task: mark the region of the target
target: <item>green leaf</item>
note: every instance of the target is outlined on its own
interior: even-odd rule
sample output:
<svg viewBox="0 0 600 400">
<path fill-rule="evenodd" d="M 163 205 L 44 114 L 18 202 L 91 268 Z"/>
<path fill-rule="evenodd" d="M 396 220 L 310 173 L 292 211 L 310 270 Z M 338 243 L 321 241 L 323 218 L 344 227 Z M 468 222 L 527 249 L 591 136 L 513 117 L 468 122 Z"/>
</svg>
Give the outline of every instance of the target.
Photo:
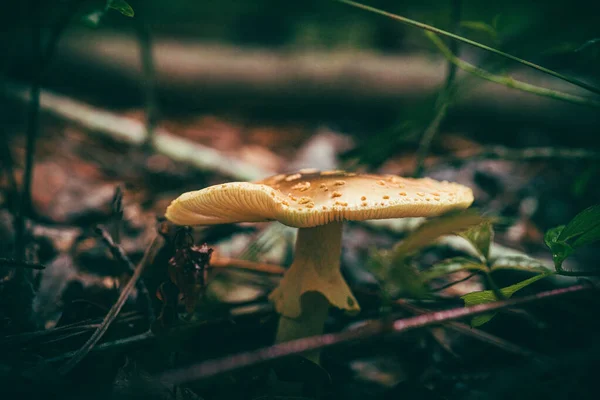
<svg viewBox="0 0 600 400">
<path fill-rule="evenodd" d="M 429 291 L 428 287 L 423 282 L 416 268 L 410 263 L 405 260 L 406 262 L 399 264 L 395 264 L 390 270 L 388 280 L 384 285 L 389 294 L 396 292 L 401 296 L 421 299 L 426 297 Z"/>
<path fill-rule="evenodd" d="M 491 266 L 492 271 L 503 269 L 517 270 L 524 271 L 539 273 L 545 273 L 549 272 L 548 268 L 540 261 L 530 257 L 526 256 L 504 256 L 496 258 L 492 261 Z"/>
<path fill-rule="evenodd" d="M 577 197 L 581 198 L 585 195 L 586 191 L 590 189 L 590 186 L 593 181 L 594 176 L 600 171 L 600 166 L 596 165 L 593 165 L 583 171 L 574 181 L 572 187 L 573 194 Z"/>
<path fill-rule="evenodd" d="M 594 242 L 600 240 L 600 224 L 599 224 L 584 233 L 575 240 L 572 245 L 575 248 L 577 248 Z"/>
<path fill-rule="evenodd" d="M 107 8 L 110 8 L 118 11 L 123 15 L 129 17 L 133 17 L 134 15 L 134 11 L 130 5 L 124 0 L 108 0 L 107 3 Z"/>
<path fill-rule="evenodd" d="M 498 301 L 493 290 L 485 290 L 487 291 L 472 292 L 461 297 L 464 301 L 466 307 Z M 502 293 L 506 298 L 510 298 L 515 292 L 543 278 L 553 274 L 554 273 L 543 273 L 510 286 L 500 289 Z M 492 319 L 496 315 L 495 311 L 494 313 L 484 314 L 474 317 L 471 322 L 471 326 L 475 327 L 483 325 Z"/>
<path fill-rule="evenodd" d="M 580 235 L 584 234 L 600 225 L 600 204 L 597 204 L 586 209 L 574 217 L 565 227 L 560 234 L 557 239 L 561 241 L 566 241 Z"/>
<path fill-rule="evenodd" d="M 544 238 L 545 244 L 550 248 L 551 248 L 553 244 L 558 242 L 558 239 L 561 233 L 564 229 L 566 225 L 561 225 L 550 229 L 545 233 Z"/>
<path fill-rule="evenodd" d="M 574 252 L 577 248 L 594 242 L 600 240 L 600 203 L 586 209 L 577 215 L 566 225 L 558 226 L 547 231 L 544 238 L 546 244 L 551 251 L 556 268 L 560 269 L 564 260 Z"/>
<path fill-rule="evenodd" d="M 466 270 L 471 271 L 476 270 L 485 271 L 486 267 L 477 261 L 464 257 L 454 257 L 433 265 L 433 266 L 422 273 L 421 278 L 423 282 L 427 282 L 431 280 L 457 272 Z"/>
<path fill-rule="evenodd" d="M 464 211 L 451 212 L 439 217 L 429 219 L 410 234 L 393 250 L 393 256 L 395 260 L 400 260 L 416 252 L 429 245 L 433 244 L 435 240 L 442 236 L 460 232 L 488 221 L 488 219 L 482 216 L 476 210 L 462 210 Z"/>
<path fill-rule="evenodd" d="M 390 264 L 390 260 L 389 251 L 383 250 L 372 250 L 369 255 L 368 260 L 366 264 L 367 269 L 373 274 L 375 278 L 381 282 L 385 282 L 389 276 Z"/>
<path fill-rule="evenodd" d="M 405 258 L 401 263 L 391 264 L 391 259 L 388 251 L 376 251 L 371 253 L 367 265 L 367 267 L 380 283 L 387 293 L 395 296 L 400 294 L 415 298 L 422 298 L 427 295 L 428 289 L 422 280 L 417 270 Z"/>
<path fill-rule="evenodd" d="M 486 221 L 478 225 L 474 226 L 463 232 L 458 234 L 469 241 L 474 247 L 480 255 L 482 257 L 482 261 L 486 261 L 489 257 L 489 253 L 491 244 L 493 240 L 493 234 L 494 234 L 491 221 Z"/>
<path fill-rule="evenodd" d="M 371 255 L 368 265 L 369 269 L 388 291 L 400 292 L 409 296 L 419 298 L 426 296 L 428 288 L 421 275 L 411 262 L 411 257 L 421 249 L 432 244 L 441 236 L 460 232 L 489 220 L 483 217 L 476 210 L 462 210 L 448 213 L 438 217 L 430 219 L 416 229 L 390 251 L 380 251 Z M 465 267 L 475 267 L 480 263 L 470 260 Z M 437 273 L 444 274 L 441 266 Z"/>
</svg>

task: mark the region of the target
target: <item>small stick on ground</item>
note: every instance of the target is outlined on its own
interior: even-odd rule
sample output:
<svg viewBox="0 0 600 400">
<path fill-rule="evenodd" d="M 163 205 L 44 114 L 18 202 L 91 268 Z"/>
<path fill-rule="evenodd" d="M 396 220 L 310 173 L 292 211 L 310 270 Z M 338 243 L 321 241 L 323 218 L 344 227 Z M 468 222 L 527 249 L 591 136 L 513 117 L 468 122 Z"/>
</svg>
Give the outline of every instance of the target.
<svg viewBox="0 0 600 400">
<path fill-rule="evenodd" d="M 82 347 L 74 354 L 72 358 L 59 369 L 58 374 L 65 375 L 71 371 L 94 347 L 106 332 L 121 310 L 136 283 L 141 276 L 147 265 L 151 263 L 158 252 L 162 247 L 164 243 L 164 238 L 158 234 L 146 251 L 143 258 L 137 266 L 134 273 L 123 289 L 117 301 L 110 310 L 100 326 Z"/>
<path fill-rule="evenodd" d="M 114 258 L 126 267 L 133 274 L 135 274 L 136 268 L 124 251 L 122 247 L 115 243 L 108 231 L 102 227 L 97 227 L 96 231 L 102 238 L 104 242 L 109 248 Z M 147 315 L 151 324 L 155 319 L 154 310 L 152 306 L 152 300 L 149 292 L 143 280 L 139 279 L 137 283 L 137 288 L 141 295 L 143 296 L 147 306 Z"/>
<path fill-rule="evenodd" d="M 41 106 L 44 111 L 77 124 L 96 134 L 133 145 L 143 145 L 147 139 L 147 129 L 144 123 L 106 111 L 72 99 L 43 90 L 41 97 Z M 273 171 L 265 170 L 249 163 L 229 156 L 218 150 L 196 143 L 157 127 L 154 131 L 154 148 L 156 152 L 164 155 L 176 161 L 183 162 L 205 171 L 213 171 L 240 180 L 254 180 L 273 175 Z M 30 97 L 22 86 L 5 84 L 4 90 L 9 96 L 26 102 Z"/>
<path fill-rule="evenodd" d="M 479 315 L 507 308 L 557 297 L 572 293 L 595 289 L 591 284 L 582 284 L 564 288 L 555 289 L 519 298 L 515 298 L 467 307 L 457 308 L 429 313 L 409 318 L 388 322 L 376 321 L 357 328 L 345 331 L 295 340 L 256 350 L 207 361 L 184 368 L 167 371 L 156 378 L 172 384 L 177 384 L 204 379 L 223 373 L 228 372 L 293 355 L 326 348 L 353 341 L 370 339 L 385 334 L 401 334 L 413 329 L 424 328 L 446 322 Z"/>
<path fill-rule="evenodd" d="M 442 325 L 449 329 L 450 329 L 488 344 L 492 345 L 508 352 L 526 357 L 535 357 L 540 357 L 530 350 L 517 345 L 506 340 L 476 328 L 473 328 L 466 324 L 454 321 L 450 321 Z M 399 300 L 394 303 L 412 313 L 419 315 L 428 313 L 429 310 L 418 307 L 404 300 Z"/>
<path fill-rule="evenodd" d="M 216 257 L 211 260 L 210 266 L 216 268 L 232 268 L 245 270 L 262 273 L 276 275 L 281 275 L 287 270 L 279 265 L 255 262 L 247 260 L 223 257 Z"/>
</svg>

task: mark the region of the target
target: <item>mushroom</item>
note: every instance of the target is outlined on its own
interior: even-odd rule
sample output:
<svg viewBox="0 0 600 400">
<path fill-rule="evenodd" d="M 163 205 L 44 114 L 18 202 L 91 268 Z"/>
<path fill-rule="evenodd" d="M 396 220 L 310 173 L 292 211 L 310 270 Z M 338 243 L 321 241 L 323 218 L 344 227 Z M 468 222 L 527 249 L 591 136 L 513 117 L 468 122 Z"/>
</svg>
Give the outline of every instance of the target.
<svg viewBox="0 0 600 400">
<path fill-rule="evenodd" d="M 390 175 L 357 174 L 339 171 L 302 170 L 298 173 L 277 175 L 254 183 L 236 182 L 222 184 L 183 194 L 171 203 L 166 212 L 166 218 L 175 224 L 186 225 L 205 225 L 244 222 L 278 221 L 286 225 L 299 228 L 293 263 L 284 275 L 279 285 L 269 296 L 280 316 L 276 340 L 280 342 L 321 334 L 330 305 L 354 314 L 360 311 L 358 303 L 340 272 L 342 222 L 349 220 L 356 221 L 374 219 L 435 216 L 450 210 L 470 207 L 474 197 L 470 188 L 454 183 L 436 181 L 428 178 L 414 179 Z M 304 355 L 318 364 L 318 353 Z"/>
</svg>

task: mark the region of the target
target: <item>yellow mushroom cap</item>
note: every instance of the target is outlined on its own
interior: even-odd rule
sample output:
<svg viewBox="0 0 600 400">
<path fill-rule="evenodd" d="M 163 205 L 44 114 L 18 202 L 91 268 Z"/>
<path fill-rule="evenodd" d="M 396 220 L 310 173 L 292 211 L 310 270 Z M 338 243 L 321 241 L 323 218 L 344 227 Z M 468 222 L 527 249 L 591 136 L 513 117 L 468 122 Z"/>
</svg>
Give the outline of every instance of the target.
<svg viewBox="0 0 600 400">
<path fill-rule="evenodd" d="M 276 220 L 288 226 L 302 228 L 323 225 L 334 221 L 436 216 L 450 210 L 470 207 L 473 201 L 473 194 L 471 188 L 455 183 L 437 181 L 429 178 L 415 179 L 389 175 L 358 174 L 341 171 L 316 172 L 312 170 L 274 176 L 254 183 L 244 182 L 235 182 L 217 185 L 200 190 L 185 193 L 173 201 L 167 209 L 166 216 L 171 222 L 182 225 L 207 225 L 243 222 L 258 222 Z"/>
</svg>

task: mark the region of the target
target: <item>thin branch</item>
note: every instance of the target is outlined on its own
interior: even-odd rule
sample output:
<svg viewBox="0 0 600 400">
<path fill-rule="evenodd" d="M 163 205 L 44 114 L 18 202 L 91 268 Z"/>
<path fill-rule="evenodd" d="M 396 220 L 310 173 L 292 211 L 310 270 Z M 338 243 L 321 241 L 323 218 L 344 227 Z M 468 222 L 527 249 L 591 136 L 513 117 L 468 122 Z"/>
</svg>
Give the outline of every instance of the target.
<svg viewBox="0 0 600 400">
<path fill-rule="evenodd" d="M 82 126 L 92 132 L 110 137 L 114 140 L 135 145 L 142 145 L 146 142 L 147 132 L 145 125 L 133 119 L 114 114 L 45 90 L 41 97 L 41 105 L 44 111 Z M 157 152 L 165 155 L 174 160 L 187 163 L 201 170 L 215 171 L 221 174 L 241 180 L 254 180 L 266 177 L 273 174 L 273 171 L 268 171 L 249 163 L 231 157 L 219 151 L 175 135 L 161 128 L 155 128 L 154 145 Z M 25 101 L 29 98 L 27 94 L 20 86 L 6 84 L 5 87 L 6 93 L 15 98 Z"/>
<path fill-rule="evenodd" d="M 456 64 L 448 60 L 447 74 L 444 86 L 439 95 L 437 101 L 437 111 L 433 119 L 424 131 L 420 141 L 416 156 L 416 164 L 413 176 L 418 178 L 423 174 L 425 160 L 429 152 L 434 138 L 437 133 L 442 122 L 445 118 L 451 101 L 457 68 Z M 452 0 L 452 31 L 457 31 L 460 25 L 462 7 L 461 0 Z M 453 40 L 450 44 L 452 53 L 458 53 L 458 42 Z"/>
<path fill-rule="evenodd" d="M 91 330 L 95 330 L 99 327 L 102 320 L 100 317 L 95 319 L 89 319 L 70 324 L 42 330 L 38 330 L 30 332 L 26 332 L 0 337 L 0 347 L 19 345 L 38 339 L 42 340 L 47 337 L 55 336 L 75 331 L 87 332 Z M 117 318 L 116 323 L 130 323 L 142 319 L 143 317 L 140 312 L 135 311 L 124 313 Z"/>
<path fill-rule="evenodd" d="M 44 265 L 35 263 L 31 263 L 24 261 L 16 260 L 12 259 L 0 258 L 0 267 L 21 268 L 26 268 L 38 270 L 42 270 L 46 268 Z"/>
<path fill-rule="evenodd" d="M 385 334 L 401 334 L 409 330 L 427 327 L 450 321 L 483 314 L 506 308 L 557 297 L 568 294 L 593 289 L 594 285 L 586 284 L 581 284 L 568 287 L 551 290 L 528 296 L 467 307 L 434 312 L 418 316 L 394 321 L 387 323 L 380 321 L 371 322 L 358 328 L 350 329 L 346 331 L 296 340 L 256 350 L 207 361 L 184 368 L 168 371 L 157 377 L 166 382 L 177 384 L 208 378 L 223 373 L 296 354 L 322 349 L 342 344 L 351 341 L 371 338 Z"/>
<path fill-rule="evenodd" d="M 513 79 L 512 77 L 496 75 L 458 58 L 452 50 L 446 46 L 438 36 L 430 32 L 426 32 L 427 37 L 432 41 L 448 61 L 465 71 L 481 78 L 510 88 L 519 90 L 541 96 L 585 106 L 600 107 L 600 101 L 566 93 L 555 90 L 537 86 Z"/>
<path fill-rule="evenodd" d="M 391 18 L 405 24 L 444 36 L 448 37 L 453 39 L 487 51 L 517 62 L 539 71 L 558 78 L 597 94 L 600 94 L 600 89 L 577 79 L 567 76 L 512 55 L 463 37 L 420 22 L 409 19 L 405 17 L 388 12 L 356 2 L 348 0 L 336 0 L 336 1 L 358 8 Z"/>
<path fill-rule="evenodd" d="M 105 317 L 101 325 L 92 335 L 84 345 L 75 353 L 71 359 L 58 369 L 59 374 L 64 375 L 70 372 L 94 347 L 106 332 L 112 323 L 116 318 L 124 305 L 137 281 L 141 276 L 146 266 L 152 262 L 157 253 L 162 247 L 164 240 L 161 235 L 157 235 L 146 251 L 143 258 L 135 269 L 134 273 L 122 290 L 118 299 Z"/>
<path fill-rule="evenodd" d="M 478 274 L 477 272 L 473 272 L 465 277 L 448 283 L 442 286 L 436 288 L 431 291 L 434 292 L 439 292 L 449 288 L 455 285 L 466 281 L 472 278 Z"/>
<path fill-rule="evenodd" d="M 232 268 L 274 275 L 281 275 L 287 270 L 279 265 L 254 262 L 248 260 L 224 257 L 216 257 L 211 260 L 210 267 L 221 268 Z"/>
<path fill-rule="evenodd" d="M 114 258 L 128 269 L 130 273 L 135 274 L 136 268 L 124 251 L 122 247 L 115 243 L 109 232 L 105 229 L 97 226 L 96 231 L 102 238 L 104 242 L 109 248 Z M 149 292 L 143 280 L 144 279 L 138 279 L 136 286 L 141 295 L 143 296 L 146 303 L 147 311 L 147 316 L 152 324 L 155 319 L 154 310 L 152 306 L 152 300 Z"/>
<path fill-rule="evenodd" d="M 99 344 L 93 348 L 92 352 L 120 348 L 138 344 L 155 338 L 156 336 L 150 331 L 129 337 Z M 238 317 L 249 314 L 248 310 L 248 306 L 255 303 L 248 302 L 248 304 L 241 303 L 232 307 L 229 311 L 229 315 L 215 320 L 208 321 L 218 323 L 226 321 L 230 323 Z M 205 326 L 207 321 L 200 321 L 173 327 L 170 332 L 173 336 L 186 335 L 190 332 L 196 331 L 200 325 Z M 75 356 L 77 352 L 71 351 L 43 361 L 46 363 L 51 363 L 65 360 Z M 254 310 L 250 312 L 253 314 L 266 315 L 273 311 L 268 307 L 266 312 L 264 308 L 258 311 Z"/>
<path fill-rule="evenodd" d="M 501 349 L 508 352 L 526 357 L 534 357 L 539 358 L 540 356 L 528 349 L 522 347 L 489 333 L 462 323 L 454 321 L 450 321 L 443 324 L 444 327 L 455 331 Z M 404 300 L 398 300 L 393 303 L 415 314 L 425 314 L 429 312 L 429 310 L 418 307 Z"/>
<path fill-rule="evenodd" d="M 125 338 L 109 342 L 99 344 L 95 346 L 91 350 L 95 351 L 112 350 L 116 348 L 120 348 L 125 346 L 129 346 L 133 344 L 139 344 L 155 338 L 155 335 L 150 331 L 148 331 L 143 333 Z M 80 350 L 69 352 L 52 358 L 44 360 L 46 363 L 50 363 L 59 362 L 65 360 L 70 359 L 69 362 L 79 355 Z"/>
</svg>

